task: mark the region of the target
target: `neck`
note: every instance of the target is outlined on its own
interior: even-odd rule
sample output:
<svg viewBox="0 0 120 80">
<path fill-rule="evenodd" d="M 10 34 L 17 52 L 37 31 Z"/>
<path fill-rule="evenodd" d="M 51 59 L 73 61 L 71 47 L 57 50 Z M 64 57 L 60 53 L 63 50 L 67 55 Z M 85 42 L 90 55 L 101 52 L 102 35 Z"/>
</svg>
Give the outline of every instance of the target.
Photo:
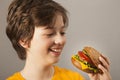
<svg viewBox="0 0 120 80">
<path fill-rule="evenodd" d="M 34 63 L 35 62 L 29 61 L 26 60 L 26 63 L 24 68 L 21 72 L 22 76 L 27 80 L 34 80 L 32 79 L 37 80 L 50 80 L 52 77 L 54 73 L 54 70 L 53 65 L 44 65 L 46 64 L 42 65 L 44 64 L 39 65 Z"/>
</svg>

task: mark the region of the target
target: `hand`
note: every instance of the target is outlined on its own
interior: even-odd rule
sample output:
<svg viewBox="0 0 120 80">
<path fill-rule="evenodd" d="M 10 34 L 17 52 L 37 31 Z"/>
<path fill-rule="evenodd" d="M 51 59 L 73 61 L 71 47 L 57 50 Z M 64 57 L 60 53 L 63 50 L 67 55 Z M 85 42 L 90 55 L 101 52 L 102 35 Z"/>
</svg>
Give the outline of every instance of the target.
<svg viewBox="0 0 120 80">
<path fill-rule="evenodd" d="M 93 74 L 89 73 L 88 75 L 90 78 L 90 80 L 112 80 L 111 77 L 109 70 L 110 64 L 107 58 L 102 55 L 99 57 L 99 59 L 101 62 L 102 63 L 98 65 L 98 68 L 102 70 L 103 72 L 103 74 L 97 73 L 98 74 Z"/>
</svg>

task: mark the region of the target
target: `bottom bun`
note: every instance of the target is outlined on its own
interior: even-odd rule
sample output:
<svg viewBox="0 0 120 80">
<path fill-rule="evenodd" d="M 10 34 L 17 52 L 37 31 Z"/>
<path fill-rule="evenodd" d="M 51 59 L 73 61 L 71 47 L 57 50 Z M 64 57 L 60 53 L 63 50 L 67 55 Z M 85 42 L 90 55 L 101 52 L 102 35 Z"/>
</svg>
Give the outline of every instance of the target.
<svg viewBox="0 0 120 80">
<path fill-rule="evenodd" d="M 90 68 L 82 69 L 82 66 L 79 61 L 78 61 L 73 58 L 71 58 L 71 60 L 74 66 L 83 71 L 87 73 L 94 73 L 94 71 L 89 69 Z"/>
</svg>

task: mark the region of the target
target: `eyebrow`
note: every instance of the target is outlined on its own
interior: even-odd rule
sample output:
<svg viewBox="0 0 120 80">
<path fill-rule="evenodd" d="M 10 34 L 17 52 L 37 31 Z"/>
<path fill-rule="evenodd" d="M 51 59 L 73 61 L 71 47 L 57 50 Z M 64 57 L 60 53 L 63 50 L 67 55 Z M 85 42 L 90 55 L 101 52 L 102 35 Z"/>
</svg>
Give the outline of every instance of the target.
<svg viewBox="0 0 120 80">
<path fill-rule="evenodd" d="M 55 27 L 46 27 L 43 29 L 54 29 L 58 26 L 53 26 Z M 68 27 L 64 26 L 61 26 L 60 29 L 66 29 Z"/>
</svg>

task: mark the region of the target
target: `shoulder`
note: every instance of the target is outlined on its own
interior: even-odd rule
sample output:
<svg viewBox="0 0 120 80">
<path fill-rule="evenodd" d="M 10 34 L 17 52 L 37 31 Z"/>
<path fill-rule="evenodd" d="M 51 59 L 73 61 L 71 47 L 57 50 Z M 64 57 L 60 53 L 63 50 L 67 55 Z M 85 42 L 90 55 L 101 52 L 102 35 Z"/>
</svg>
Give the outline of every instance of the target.
<svg viewBox="0 0 120 80">
<path fill-rule="evenodd" d="M 25 79 L 21 76 L 20 72 L 17 72 L 15 73 L 6 79 L 7 80 L 23 80 Z"/>
<path fill-rule="evenodd" d="M 60 76 L 65 78 L 68 79 L 66 78 L 70 79 L 71 77 L 71 80 L 84 80 L 83 76 L 79 73 L 69 69 L 63 68 L 61 68 L 57 66 L 55 66 L 55 75 L 57 76 L 61 75 Z"/>
</svg>

